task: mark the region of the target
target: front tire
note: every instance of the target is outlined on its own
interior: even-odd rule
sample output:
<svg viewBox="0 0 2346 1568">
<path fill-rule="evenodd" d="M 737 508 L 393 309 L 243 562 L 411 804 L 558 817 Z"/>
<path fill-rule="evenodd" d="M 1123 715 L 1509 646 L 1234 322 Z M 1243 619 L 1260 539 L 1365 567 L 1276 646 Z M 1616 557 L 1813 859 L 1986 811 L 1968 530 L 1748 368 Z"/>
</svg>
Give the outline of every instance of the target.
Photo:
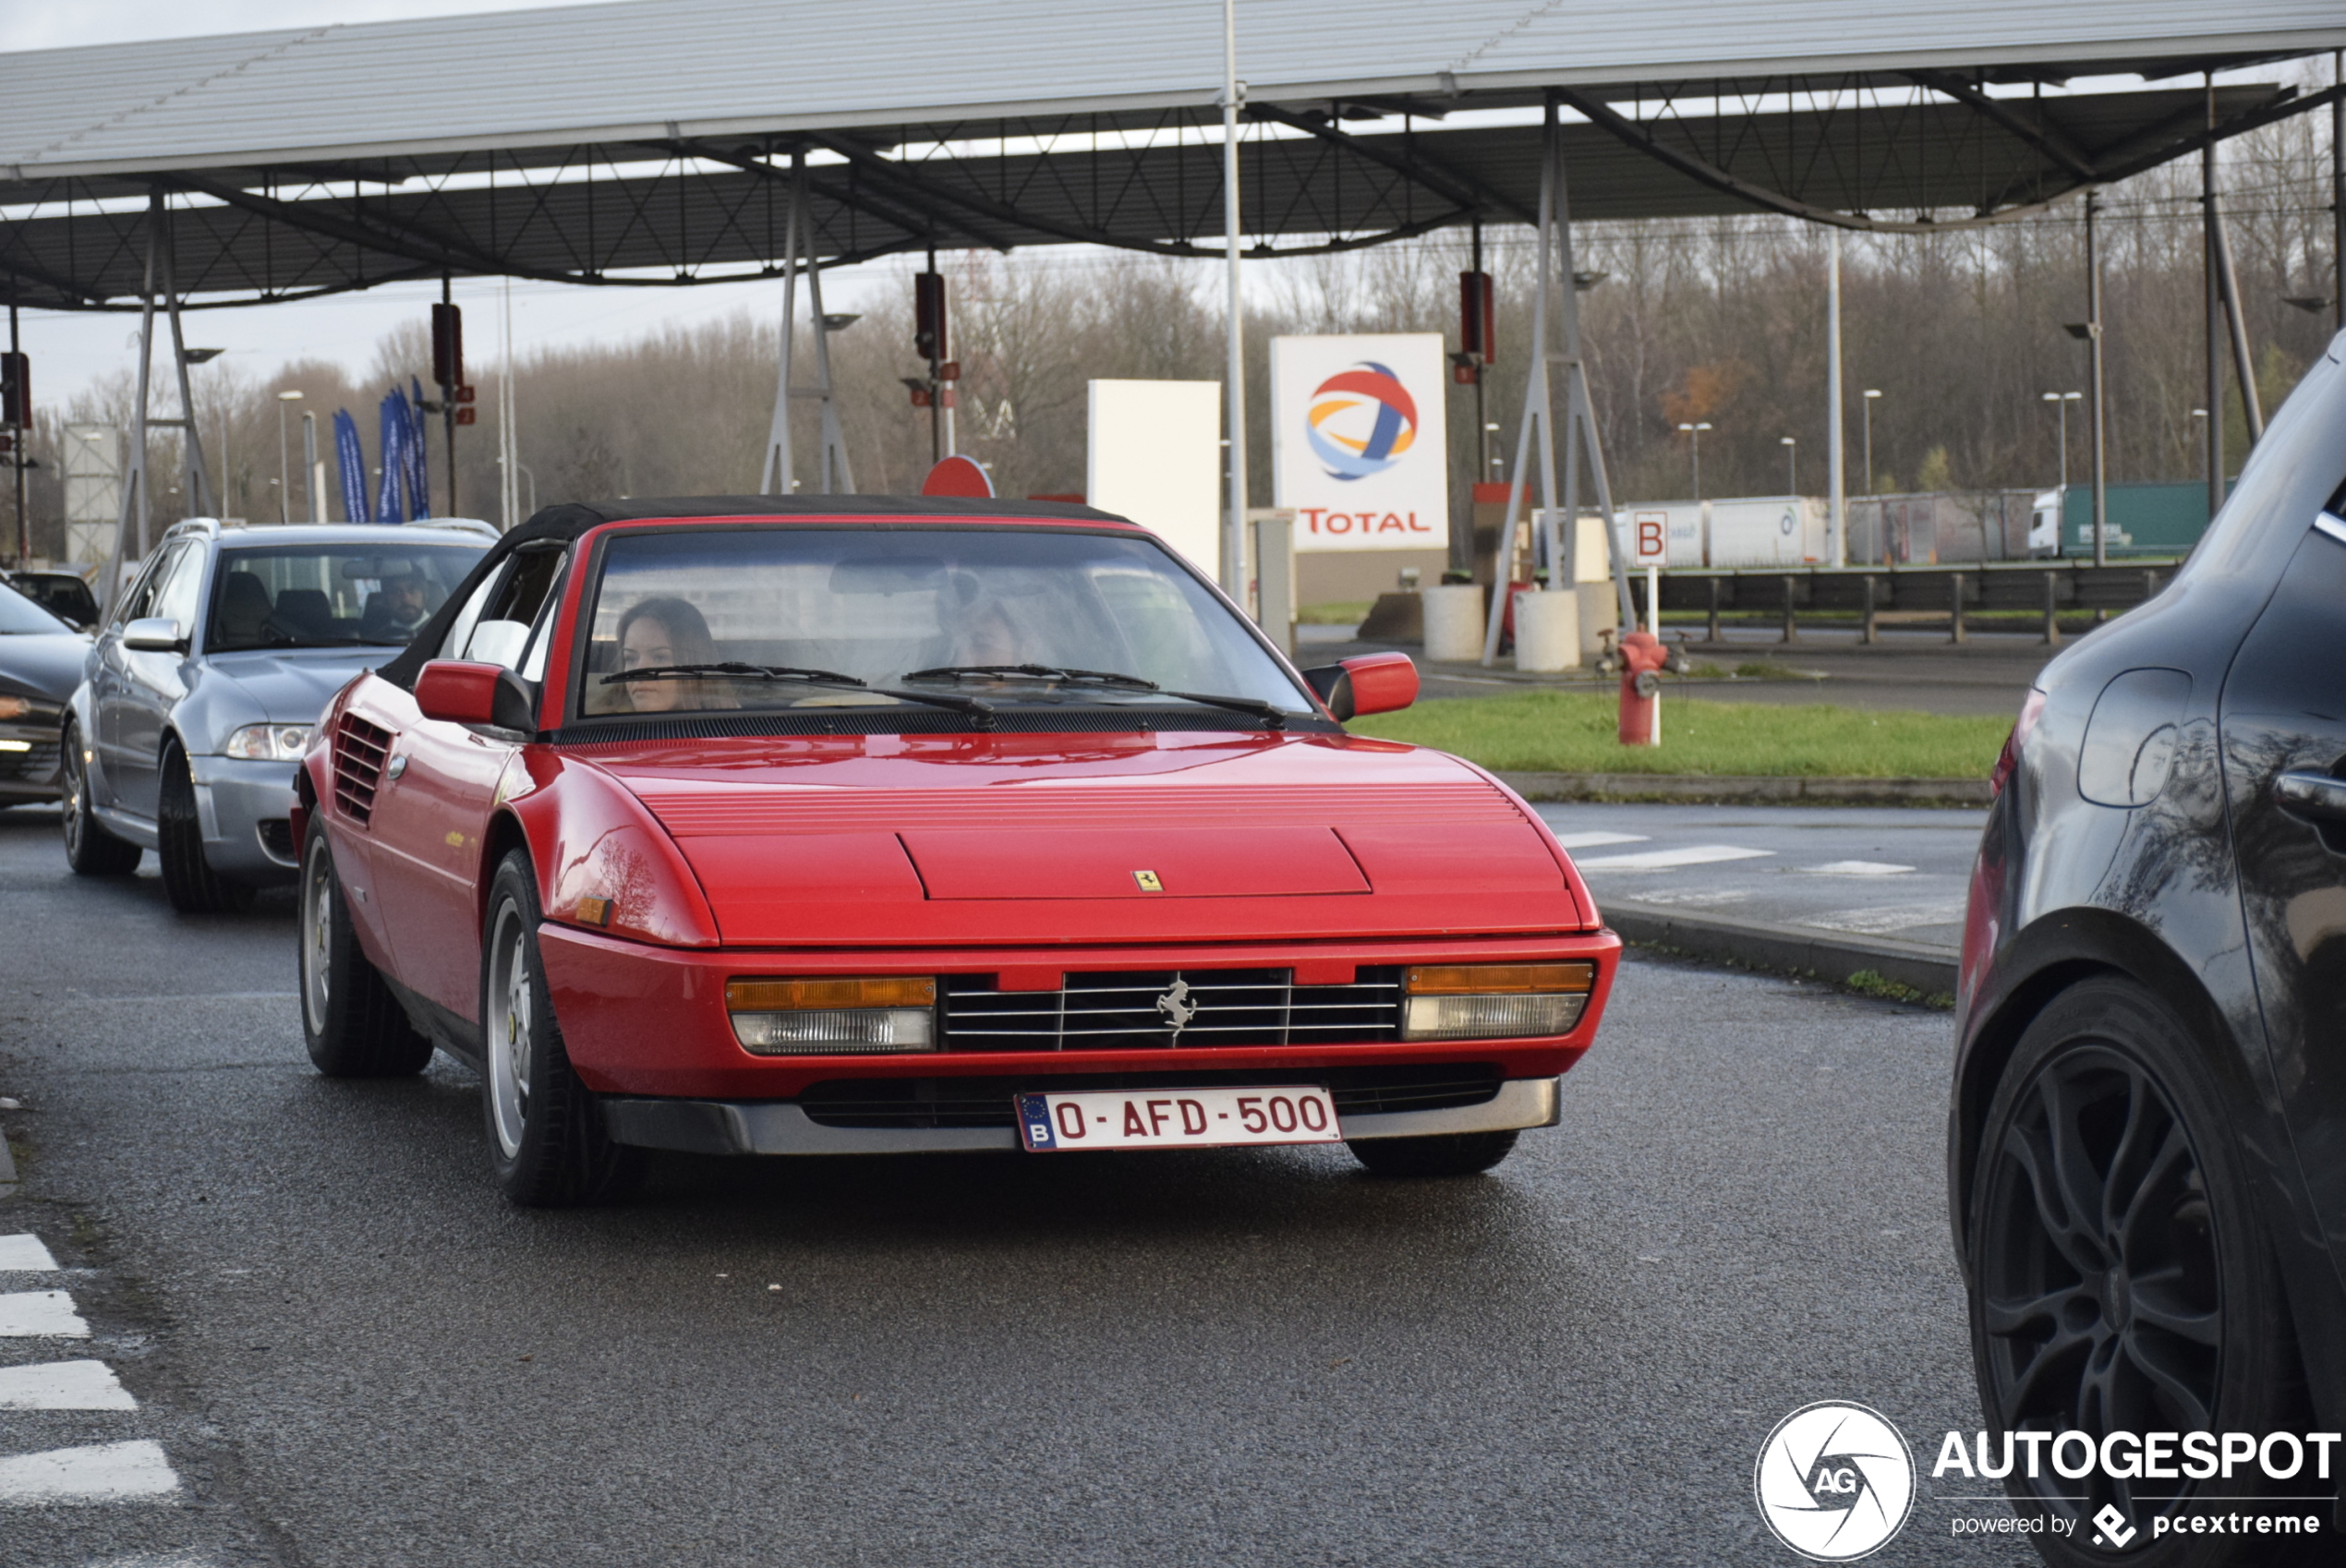
<svg viewBox="0 0 2346 1568">
<path fill-rule="evenodd" d="M 64 843 L 69 866 L 77 874 L 91 877 L 128 875 L 136 871 L 142 852 L 139 846 L 113 836 L 95 817 L 82 742 L 76 726 L 69 723 L 63 731 L 61 751 L 62 825 Z"/>
<path fill-rule="evenodd" d="M 573 1206 L 612 1201 L 631 1191 L 643 1172 L 643 1151 L 611 1141 L 597 1098 L 581 1084 L 568 1061 L 535 938 L 541 919 L 533 869 L 525 852 L 515 850 L 502 862 L 490 884 L 482 969 L 483 1105 L 498 1186 L 514 1203 L 528 1207 Z"/>
<path fill-rule="evenodd" d="M 2254 1432 L 2299 1429 L 2303 1380 L 2273 1248 L 2249 1201 L 2250 1177 L 2223 1114 L 2227 1097 L 2189 1030 L 2154 995 L 2128 981 L 2089 980 L 2057 996 L 2026 1031 L 1989 1104 L 1968 1232 L 1970 1314 L 1977 1381 L 1992 1441 L 2008 1432 L 2079 1430 L 2098 1441 L 2109 1431 Z M 2211 1536 L 2152 1535 L 2154 1518 L 2188 1512 L 2199 1481 L 2059 1478 L 2048 1465 L 2033 1481 L 2018 1465 L 2005 1486 L 2023 1516 L 2070 1520 L 2070 1533 L 2035 1535 L 2037 1548 L 2056 1565 L 2108 1564 L 2112 1554 L 2094 1549 L 2096 1514 L 2114 1506 L 2141 1535 L 2124 1562 L 2148 1568 L 2213 1568 L 2221 1563 L 2278 1562 L 2270 1537 L 2253 1550 Z M 2267 1485 L 2253 1465 L 2213 1486 L 2221 1494 L 2307 1489 Z"/>
<path fill-rule="evenodd" d="M 1514 1130 L 1368 1140 L 1347 1142 L 1351 1153 L 1373 1175 L 1395 1177 L 1434 1177 L 1476 1175 L 1491 1170 L 1506 1159 L 1515 1147 L 1519 1134 Z"/>
<path fill-rule="evenodd" d="M 238 911 L 250 905 L 256 889 L 221 876 L 206 859 L 191 767 L 185 751 L 175 743 L 166 748 L 162 760 L 157 821 L 158 854 L 166 897 L 175 911 L 187 915 Z"/>
<path fill-rule="evenodd" d="M 322 1075 L 337 1078 L 409 1077 L 424 1069 L 435 1049 L 430 1039 L 416 1030 L 381 974 L 360 948 L 339 881 L 324 824 L 313 810 L 305 842 L 299 896 L 298 976 L 306 1042 L 312 1063 Z"/>
</svg>

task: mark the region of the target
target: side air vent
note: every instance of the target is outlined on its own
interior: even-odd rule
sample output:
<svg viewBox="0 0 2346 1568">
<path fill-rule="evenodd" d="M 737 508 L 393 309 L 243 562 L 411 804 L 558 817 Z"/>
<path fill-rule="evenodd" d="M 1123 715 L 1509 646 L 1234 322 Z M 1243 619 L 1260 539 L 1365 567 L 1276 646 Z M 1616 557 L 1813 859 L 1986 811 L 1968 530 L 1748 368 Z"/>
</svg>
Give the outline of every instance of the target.
<svg viewBox="0 0 2346 1568">
<path fill-rule="evenodd" d="M 390 732 L 357 716 L 345 712 L 337 729 L 333 751 L 335 800 L 342 813 L 350 820 L 362 826 L 368 823 L 392 738 Z"/>
</svg>

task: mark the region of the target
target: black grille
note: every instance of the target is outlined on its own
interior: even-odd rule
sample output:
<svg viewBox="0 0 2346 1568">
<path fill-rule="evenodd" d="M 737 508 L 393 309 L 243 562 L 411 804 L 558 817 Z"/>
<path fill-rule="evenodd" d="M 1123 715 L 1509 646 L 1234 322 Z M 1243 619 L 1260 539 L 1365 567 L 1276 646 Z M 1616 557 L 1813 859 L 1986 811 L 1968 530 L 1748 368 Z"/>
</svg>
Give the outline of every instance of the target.
<svg viewBox="0 0 2346 1568">
<path fill-rule="evenodd" d="M 1339 1116 L 1484 1104 L 1496 1095 L 1501 1080 L 1498 1067 L 1485 1063 L 1363 1067 L 1004 1078 L 878 1079 L 828 1080 L 810 1086 L 797 1101 L 810 1119 L 821 1125 L 847 1128 L 970 1128 L 1015 1127 L 1013 1098 L 1018 1092 L 1242 1087 L 1317 1083 L 1327 1087 Z"/>
<path fill-rule="evenodd" d="M 1360 968 L 1352 984 L 1295 986 L 1290 969 L 1131 971 L 1068 974 L 1059 992 L 995 991 L 991 975 L 945 978 L 943 1045 L 955 1051 L 1122 1049 L 1186 1046 L 1281 1045 L 1387 1042 L 1399 1038 L 1400 970 Z"/>
<path fill-rule="evenodd" d="M 341 721 L 334 744 L 335 800 L 348 819 L 362 825 L 368 822 L 392 737 L 388 731 L 355 715 L 345 713 Z"/>
<path fill-rule="evenodd" d="M 55 775 L 60 758 L 60 743 L 56 738 L 31 740 L 29 750 L 21 752 L 11 750 L 0 751 L 0 778 L 31 780 L 45 780 Z"/>
</svg>

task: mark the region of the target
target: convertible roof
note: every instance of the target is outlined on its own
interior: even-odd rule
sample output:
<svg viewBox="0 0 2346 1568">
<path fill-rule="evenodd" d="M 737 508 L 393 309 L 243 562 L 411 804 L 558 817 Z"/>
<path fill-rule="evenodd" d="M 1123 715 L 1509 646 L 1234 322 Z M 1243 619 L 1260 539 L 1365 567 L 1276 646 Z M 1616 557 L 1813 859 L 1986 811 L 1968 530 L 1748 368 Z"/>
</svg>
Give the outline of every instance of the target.
<svg viewBox="0 0 2346 1568">
<path fill-rule="evenodd" d="M 1043 519 L 1137 527 L 1128 519 L 1086 506 L 1053 501 L 882 495 L 768 496 L 753 495 L 625 499 L 594 502 L 565 502 L 543 508 L 499 539 L 401 653 L 377 669 L 379 677 L 409 690 L 478 584 L 516 550 L 542 541 L 570 542 L 605 523 L 705 518 L 901 519 L 905 517 L 974 520 Z"/>
</svg>

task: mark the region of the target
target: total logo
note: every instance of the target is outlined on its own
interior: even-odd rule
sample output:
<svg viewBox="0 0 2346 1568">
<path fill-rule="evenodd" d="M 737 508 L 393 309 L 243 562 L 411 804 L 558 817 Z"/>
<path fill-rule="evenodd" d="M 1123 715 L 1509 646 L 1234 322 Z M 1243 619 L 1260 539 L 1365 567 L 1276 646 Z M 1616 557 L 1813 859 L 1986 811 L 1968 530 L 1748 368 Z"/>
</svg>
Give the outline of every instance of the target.
<svg viewBox="0 0 2346 1568">
<path fill-rule="evenodd" d="M 1306 434 L 1311 448 L 1331 478 L 1348 481 L 1370 476 L 1390 469 L 1415 442 L 1420 417 L 1413 399 L 1390 367 L 1365 359 L 1326 379 L 1313 392 L 1307 416 Z"/>
<path fill-rule="evenodd" d="M 1849 1562 L 1869 1555 L 1895 1537 L 1908 1520 L 1915 1499 L 1915 1460 L 1904 1436 L 1882 1415 L 1862 1405 L 1825 1400 L 1795 1411 L 1777 1425 L 1762 1446 L 1755 1469 L 1755 1494 L 1761 1517 L 1782 1543 L 1798 1554 L 1816 1562 Z"/>
</svg>

